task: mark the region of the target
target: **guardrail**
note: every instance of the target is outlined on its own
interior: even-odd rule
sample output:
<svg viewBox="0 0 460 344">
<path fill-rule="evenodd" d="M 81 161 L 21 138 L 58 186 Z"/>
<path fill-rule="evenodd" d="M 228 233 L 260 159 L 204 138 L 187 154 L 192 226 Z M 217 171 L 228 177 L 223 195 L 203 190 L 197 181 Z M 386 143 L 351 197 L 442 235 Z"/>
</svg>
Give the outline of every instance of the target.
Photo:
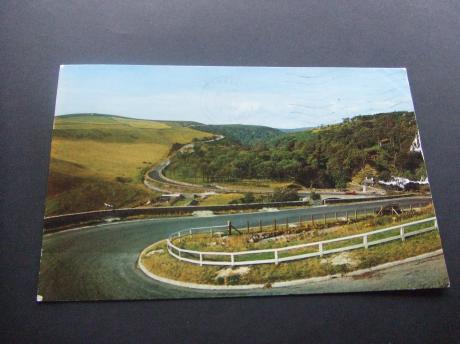
<svg viewBox="0 0 460 344">
<path fill-rule="evenodd" d="M 415 194 L 411 194 L 407 195 L 408 194 L 404 195 L 400 195 L 380 196 L 371 197 L 353 198 L 343 198 L 335 199 L 325 198 L 320 202 L 324 205 L 334 204 L 347 203 L 354 202 L 352 203 L 362 202 L 366 202 L 375 200 L 396 199 L 411 197 L 417 196 Z"/>
<path fill-rule="evenodd" d="M 397 240 L 403 241 L 408 237 L 438 229 L 435 216 L 425 219 L 372 231 L 348 236 L 315 242 L 296 245 L 279 248 L 242 251 L 236 252 L 227 252 L 199 251 L 184 249 L 176 246 L 173 242 L 176 239 L 199 232 L 208 231 L 212 233 L 214 229 L 221 228 L 227 228 L 227 225 L 220 226 L 192 228 L 175 233 L 167 239 L 167 248 L 169 253 L 174 257 L 180 260 L 200 265 L 233 266 L 266 264 L 286 262 L 314 257 L 362 248 L 366 249 L 371 246 Z M 325 246 L 347 240 L 360 241 L 350 245 L 331 248 Z M 378 239 L 370 240 L 370 237 L 397 230 L 398 234 Z M 300 250 L 311 248 L 316 249 L 312 252 L 282 256 L 290 251 Z M 433 223 L 433 225 L 419 229 L 412 230 L 408 227 Z M 251 260 L 251 255 L 264 255 L 259 259 Z M 206 260 L 205 258 L 212 256 L 218 260 Z"/>
<path fill-rule="evenodd" d="M 265 207 L 305 206 L 309 202 L 297 201 L 291 201 L 287 202 L 279 202 L 257 203 L 238 204 L 203 206 L 183 206 L 161 207 L 152 207 L 124 208 L 92 211 L 77 213 L 59 215 L 46 217 L 44 219 L 44 228 L 45 232 L 52 232 L 58 230 L 63 226 L 75 225 L 79 225 L 90 222 L 101 222 L 106 219 L 115 218 L 125 218 L 131 216 L 147 215 L 151 216 L 174 215 L 179 215 L 179 216 L 192 214 L 194 211 L 209 210 L 218 212 L 223 211 L 261 209 Z M 379 205 L 386 205 L 396 203 L 402 206 L 403 203 L 417 205 L 426 204 L 431 202 L 431 197 L 421 197 L 400 198 L 392 199 L 386 199 L 379 201 Z M 349 211 L 350 215 L 354 210 Z"/>
<path fill-rule="evenodd" d="M 79 213 L 68 214 L 45 217 L 44 222 L 45 232 L 52 231 L 53 228 L 72 224 L 76 224 L 87 221 L 102 221 L 108 218 L 119 217 L 123 218 L 131 216 L 146 215 L 180 215 L 189 215 L 196 211 L 208 210 L 213 211 L 231 211 L 261 209 L 267 207 L 307 206 L 309 202 L 299 201 L 288 201 L 286 202 L 249 203 L 241 204 L 215 205 L 205 206 L 183 206 L 153 207 L 125 208 L 103 210 L 91 211 Z"/>
</svg>

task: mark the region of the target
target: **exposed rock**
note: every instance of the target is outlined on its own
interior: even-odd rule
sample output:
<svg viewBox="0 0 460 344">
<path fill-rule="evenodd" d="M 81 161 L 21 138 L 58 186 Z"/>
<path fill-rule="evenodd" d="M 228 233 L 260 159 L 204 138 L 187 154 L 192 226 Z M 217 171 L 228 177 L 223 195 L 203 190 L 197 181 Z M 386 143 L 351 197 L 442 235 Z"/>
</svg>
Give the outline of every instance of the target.
<svg viewBox="0 0 460 344">
<path fill-rule="evenodd" d="M 194 216 L 199 217 L 211 217 L 216 215 L 211 211 L 209 210 L 204 210 L 202 211 L 195 211 L 191 214 Z"/>
<path fill-rule="evenodd" d="M 346 252 L 344 252 L 330 257 L 321 259 L 321 263 L 323 264 L 325 263 L 329 263 L 335 266 L 340 265 L 345 265 L 356 266 L 359 262 L 351 257 L 350 253 Z"/>
<path fill-rule="evenodd" d="M 250 267 L 246 266 L 242 266 L 244 267 L 234 268 L 225 268 L 218 271 L 216 275 L 216 278 L 220 278 L 219 277 L 223 278 L 235 275 L 244 275 L 250 272 Z"/>
</svg>

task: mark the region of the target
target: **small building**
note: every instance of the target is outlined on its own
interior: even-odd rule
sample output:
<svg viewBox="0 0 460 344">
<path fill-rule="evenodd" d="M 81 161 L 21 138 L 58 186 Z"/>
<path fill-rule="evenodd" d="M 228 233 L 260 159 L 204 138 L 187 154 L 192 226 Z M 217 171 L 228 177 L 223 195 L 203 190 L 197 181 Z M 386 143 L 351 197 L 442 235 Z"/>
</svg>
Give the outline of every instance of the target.
<svg viewBox="0 0 460 344">
<path fill-rule="evenodd" d="M 367 185 L 372 186 L 375 184 L 374 178 L 373 177 L 367 178 L 369 177 L 365 177 L 362 183 L 363 185 Z"/>
<path fill-rule="evenodd" d="M 423 153 L 421 145 L 420 136 L 418 131 L 410 147 L 409 151 L 411 152 L 415 152 L 420 153 L 423 155 Z"/>
<path fill-rule="evenodd" d="M 369 178 L 367 177 L 366 176 L 362 182 L 363 192 L 367 192 L 367 187 L 369 186 L 373 186 L 375 183 L 374 178 L 372 177 Z"/>
</svg>

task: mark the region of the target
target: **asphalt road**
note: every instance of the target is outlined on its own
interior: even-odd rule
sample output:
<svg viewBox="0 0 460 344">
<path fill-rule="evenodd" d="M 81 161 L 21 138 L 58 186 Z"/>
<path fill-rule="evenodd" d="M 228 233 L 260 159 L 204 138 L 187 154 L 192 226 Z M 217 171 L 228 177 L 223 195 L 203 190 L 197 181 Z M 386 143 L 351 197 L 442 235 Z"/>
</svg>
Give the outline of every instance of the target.
<svg viewBox="0 0 460 344">
<path fill-rule="evenodd" d="M 244 226 L 248 220 L 255 223 L 262 219 L 262 224 L 270 224 L 275 218 L 282 223 L 287 218 L 294 222 L 300 216 L 318 215 L 336 211 L 342 212 L 396 202 L 389 200 L 353 204 L 286 210 L 275 212 L 222 215 L 210 217 L 187 217 L 165 218 L 109 224 L 75 230 L 69 230 L 44 236 L 38 295 L 42 296 L 44 301 L 73 300 L 145 299 L 161 298 L 215 297 L 249 295 L 268 295 L 350 290 L 357 291 L 367 289 L 378 290 L 382 289 L 415 288 L 431 283 L 435 285 L 440 278 L 439 266 L 444 260 L 432 259 L 427 263 L 431 273 L 418 269 L 414 270 L 411 282 L 407 285 L 407 279 L 400 279 L 399 283 L 389 283 L 376 283 L 373 278 L 365 281 L 338 279 L 320 283 L 292 287 L 247 291 L 202 291 L 176 287 L 157 282 L 145 276 L 135 265 L 140 251 L 151 243 L 164 239 L 171 233 L 191 226 L 195 227 L 225 224 L 228 219 L 236 226 Z M 400 205 L 407 205 L 418 198 L 398 199 Z M 391 268 L 387 272 L 393 281 L 401 272 L 390 274 L 391 271 L 401 271 L 397 268 Z"/>
</svg>

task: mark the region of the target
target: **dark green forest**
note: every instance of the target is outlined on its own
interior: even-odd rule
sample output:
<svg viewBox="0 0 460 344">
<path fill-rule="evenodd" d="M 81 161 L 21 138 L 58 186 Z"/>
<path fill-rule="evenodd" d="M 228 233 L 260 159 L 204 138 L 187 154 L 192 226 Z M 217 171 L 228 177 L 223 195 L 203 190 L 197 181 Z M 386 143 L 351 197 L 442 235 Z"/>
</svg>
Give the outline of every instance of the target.
<svg viewBox="0 0 460 344">
<path fill-rule="evenodd" d="M 232 133 L 219 131 L 226 137 L 224 140 L 208 144 L 196 144 L 193 151 L 175 154 L 172 163 L 166 172 L 175 178 L 187 180 L 194 179 L 205 183 L 251 179 L 289 180 L 308 187 L 327 188 L 331 187 L 342 188 L 356 176 L 370 170 L 379 179 L 388 180 L 393 175 L 416 179 L 426 176 L 422 154 L 408 151 L 417 131 L 414 112 L 395 112 L 355 117 L 343 120 L 342 123 L 294 133 L 284 133 L 275 129 L 269 135 L 264 127 L 263 133 L 257 133 L 256 126 L 249 140 L 247 131 L 239 132 L 237 125 L 227 129 Z"/>
<path fill-rule="evenodd" d="M 209 125 L 199 124 L 192 127 L 195 129 L 225 136 L 228 140 L 226 141 L 232 141 L 232 143 L 240 144 L 246 146 L 251 146 L 258 142 L 265 142 L 284 135 L 284 132 L 278 129 L 263 126 L 234 124 L 220 125 Z"/>
</svg>

